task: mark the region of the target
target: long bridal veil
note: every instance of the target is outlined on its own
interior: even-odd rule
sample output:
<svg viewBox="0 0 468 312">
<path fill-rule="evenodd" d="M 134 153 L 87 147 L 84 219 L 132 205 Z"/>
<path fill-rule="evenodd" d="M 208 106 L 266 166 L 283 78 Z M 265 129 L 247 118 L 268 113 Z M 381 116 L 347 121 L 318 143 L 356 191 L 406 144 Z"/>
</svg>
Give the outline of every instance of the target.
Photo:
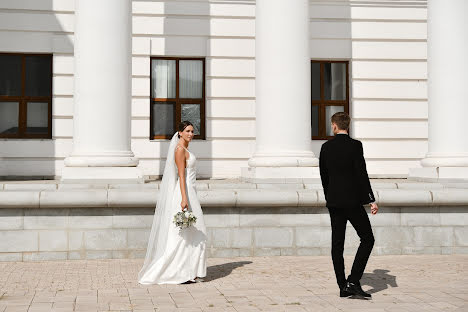
<svg viewBox="0 0 468 312">
<path fill-rule="evenodd" d="M 179 141 L 178 132 L 176 132 L 173 136 L 170 142 L 165 166 L 162 179 L 159 190 L 159 197 L 156 205 L 154 217 L 149 239 L 145 260 L 142 268 L 138 274 L 138 281 L 142 278 L 148 269 L 162 256 L 163 256 L 167 241 L 169 229 L 173 218 L 170 214 L 173 209 L 171 209 L 172 200 L 177 181 L 177 170 L 174 159 L 175 149 Z"/>
</svg>

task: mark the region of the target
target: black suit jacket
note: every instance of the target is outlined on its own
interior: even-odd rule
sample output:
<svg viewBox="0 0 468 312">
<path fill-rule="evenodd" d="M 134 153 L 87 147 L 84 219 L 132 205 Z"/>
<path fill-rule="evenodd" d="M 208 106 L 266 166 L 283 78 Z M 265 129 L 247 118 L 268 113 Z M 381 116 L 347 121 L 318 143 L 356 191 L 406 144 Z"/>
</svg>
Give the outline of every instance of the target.
<svg viewBox="0 0 468 312">
<path fill-rule="evenodd" d="M 320 173 L 324 192 L 327 204 L 325 205 L 328 207 L 350 208 L 370 203 L 375 201 L 374 195 L 371 187 L 366 168 L 362 145 L 360 141 L 351 138 L 346 134 L 338 134 L 333 138 L 322 145 L 319 159 L 320 167 Z"/>
</svg>

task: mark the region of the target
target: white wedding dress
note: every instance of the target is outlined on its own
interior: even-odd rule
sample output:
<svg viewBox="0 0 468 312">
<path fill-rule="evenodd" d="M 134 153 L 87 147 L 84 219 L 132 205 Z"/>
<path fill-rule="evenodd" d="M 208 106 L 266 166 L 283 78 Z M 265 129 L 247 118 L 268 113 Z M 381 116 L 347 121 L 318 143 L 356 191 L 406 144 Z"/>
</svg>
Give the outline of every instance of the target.
<svg viewBox="0 0 468 312">
<path fill-rule="evenodd" d="M 186 186 L 189 210 L 197 217 L 196 223 L 191 227 L 184 229 L 180 229 L 173 224 L 173 216 L 180 211 L 182 198 L 178 175 L 173 179 L 171 171 L 176 168 L 175 164 L 166 164 L 164 175 L 168 175 L 166 180 L 163 176 L 158 204 L 156 210 L 144 265 L 138 276 L 139 284 L 180 284 L 196 278 L 206 276 L 206 256 L 205 252 L 206 242 L 206 229 L 202 211 L 195 188 L 196 174 L 196 159 L 194 154 L 187 150 L 190 156 L 186 163 Z M 179 142 L 173 138 L 169 149 L 167 162 L 174 161 L 174 142 Z"/>
</svg>

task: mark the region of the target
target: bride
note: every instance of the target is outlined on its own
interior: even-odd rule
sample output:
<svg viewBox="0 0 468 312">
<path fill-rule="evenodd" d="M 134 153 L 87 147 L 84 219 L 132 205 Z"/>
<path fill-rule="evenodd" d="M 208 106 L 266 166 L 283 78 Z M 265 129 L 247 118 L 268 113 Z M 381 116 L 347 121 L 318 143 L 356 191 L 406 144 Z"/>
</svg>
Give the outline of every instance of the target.
<svg viewBox="0 0 468 312">
<path fill-rule="evenodd" d="M 179 124 L 179 131 L 174 134 L 170 143 L 157 203 L 145 259 L 143 266 L 138 275 L 138 283 L 143 284 L 178 284 L 186 282 L 202 282 L 201 278 L 206 276 L 206 257 L 205 253 L 206 235 L 206 229 L 200 204 L 195 190 L 196 170 L 195 166 L 196 160 L 195 155 L 188 150 L 188 146 L 194 135 L 194 127 L 188 120 Z M 177 228 L 173 222 L 174 214 L 186 208 L 197 217 L 196 223 L 189 228 L 181 229 Z"/>
</svg>

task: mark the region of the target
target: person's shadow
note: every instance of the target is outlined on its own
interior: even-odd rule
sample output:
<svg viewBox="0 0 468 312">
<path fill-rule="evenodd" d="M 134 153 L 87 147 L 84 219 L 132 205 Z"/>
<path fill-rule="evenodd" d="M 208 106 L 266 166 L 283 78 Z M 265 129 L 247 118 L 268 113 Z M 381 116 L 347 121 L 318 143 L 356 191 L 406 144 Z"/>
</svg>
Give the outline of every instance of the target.
<svg viewBox="0 0 468 312">
<path fill-rule="evenodd" d="M 384 290 L 388 288 L 388 286 L 394 287 L 398 287 L 396 280 L 396 276 L 388 274 L 389 270 L 380 269 L 376 269 L 371 273 L 364 273 L 361 280 L 361 285 L 367 285 L 373 287 L 366 292 L 372 294 Z"/>
<path fill-rule="evenodd" d="M 247 264 L 251 264 L 253 262 L 251 261 L 239 261 L 237 262 L 231 262 L 207 267 L 207 274 L 205 278 L 204 277 L 205 282 L 212 281 L 217 279 L 222 278 L 228 275 L 235 269 L 243 266 Z"/>
</svg>

